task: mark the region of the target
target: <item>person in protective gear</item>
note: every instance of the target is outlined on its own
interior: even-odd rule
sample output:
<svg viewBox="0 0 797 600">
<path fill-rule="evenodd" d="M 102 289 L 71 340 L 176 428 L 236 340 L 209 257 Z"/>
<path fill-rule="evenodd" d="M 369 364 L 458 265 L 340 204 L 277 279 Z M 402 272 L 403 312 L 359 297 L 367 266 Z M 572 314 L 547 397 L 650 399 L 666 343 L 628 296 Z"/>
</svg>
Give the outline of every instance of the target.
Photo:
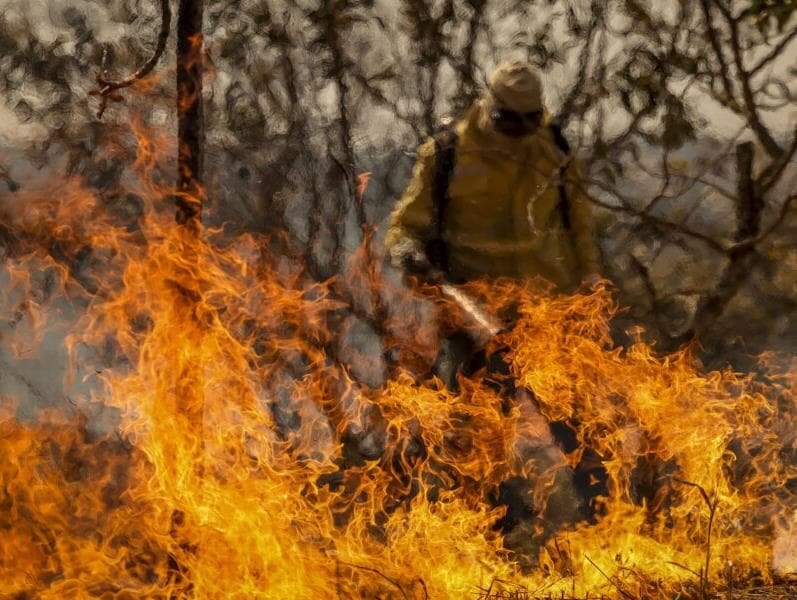
<svg viewBox="0 0 797 600">
<path fill-rule="evenodd" d="M 450 281 L 463 281 L 484 276 L 543 277 L 563 291 L 573 291 L 584 279 L 593 280 L 600 271 L 598 249 L 594 236 L 589 203 L 581 189 L 579 164 L 572 156 L 559 129 L 546 121 L 540 78 L 529 64 L 516 61 L 503 64 L 494 72 L 484 97 L 476 101 L 450 132 L 430 139 L 420 147 L 411 182 L 391 215 L 385 243 L 392 264 L 415 275 L 434 268 L 443 270 Z"/>
<path fill-rule="evenodd" d="M 542 277 L 566 293 L 599 278 L 600 266 L 589 203 L 581 188 L 579 163 L 572 156 L 559 128 L 547 121 L 540 77 L 528 63 L 517 61 L 502 64 L 493 73 L 486 92 L 454 126 L 441 131 L 420 147 L 411 181 L 391 215 L 385 242 L 390 263 L 409 274 L 434 281 L 442 279 L 455 283 L 482 277 Z M 511 382 L 508 386 L 522 417 L 538 435 L 516 441 L 516 455 L 534 464 L 536 476 L 506 481 L 498 492 L 496 502 L 509 508 L 502 524 L 505 544 L 521 563 L 533 563 L 542 542 L 563 524 L 574 523 L 586 516 L 583 501 L 574 484 L 574 476 L 545 419 L 536 408 L 530 390 L 515 390 Z M 456 390 L 456 371 L 465 365 L 472 365 L 479 350 L 462 332 L 445 339 L 435 371 L 448 386 Z M 533 491 L 544 479 L 548 500 L 544 508 L 534 506 Z M 501 372 L 502 359 L 484 358 L 481 366 Z"/>
</svg>

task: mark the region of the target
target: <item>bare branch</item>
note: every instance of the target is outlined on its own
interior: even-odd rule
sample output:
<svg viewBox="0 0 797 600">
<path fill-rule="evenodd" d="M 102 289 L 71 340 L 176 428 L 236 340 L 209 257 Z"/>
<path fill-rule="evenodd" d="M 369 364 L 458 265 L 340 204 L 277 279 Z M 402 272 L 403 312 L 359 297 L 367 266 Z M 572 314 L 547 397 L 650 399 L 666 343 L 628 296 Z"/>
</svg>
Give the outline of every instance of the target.
<svg viewBox="0 0 797 600">
<path fill-rule="evenodd" d="M 654 309 L 654 314 L 656 313 L 655 309 L 659 302 L 657 291 L 651 279 L 649 269 L 635 256 L 631 255 L 631 262 L 641 279 L 646 291 L 650 297 L 651 305 Z"/>
<path fill-rule="evenodd" d="M 725 95 L 729 101 L 735 103 L 734 96 L 734 89 L 730 79 L 728 64 L 719 40 L 718 34 L 713 25 L 713 18 L 710 5 L 709 0 L 701 0 L 701 6 L 704 18 L 706 29 L 710 44 L 714 52 L 720 67 L 720 76 L 724 89 Z"/>
<path fill-rule="evenodd" d="M 774 139 L 772 135 L 760 119 L 751 85 L 751 75 L 746 71 L 742 56 L 741 41 L 739 35 L 739 21 L 731 15 L 730 10 L 723 2 L 719 1 L 714 3 L 728 23 L 731 33 L 731 47 L 744 101 L 746 115 L 751 128 L 761 142 L 768 154 L 774 158 L 779 157 L 783 151 Z"/>
<path fill-rule="evenodd" d="M 700 485 L 696 483 L 690 481 L 684 480 L 675 476 L 671 476 L 672 480 L 678 483 L 692 487 L 698 489 L 706 504 L 710 506 L 711 502 L 708 494 L 706 490 Z"/>
<path fill-rule="evenodd" d="M 795 129 L 790 147 L 784 152 L 782 156 L 765 170 L 759 179 L 759 185 L 762 193 L 769 191 L 777 183 L 790 162 L 797 153 L 797 129 Z"/>
<path fill-rule="evenodd" d="M 153 69 L 165 50 L 166 45 L 171 25 L 171 9 L 169 0 L 161 0 L 161 27 L 154 53 L 144 65 L 131 75 L 124 79 L 117 81 L 109 80 L 106 69 L 107 48 L 103 52 L 103 68 L 95 78 L 101 89 L 89 91 L 90 95 L 99 97 L 99 105 L 97 113 L 97 118 L 102 118 L 107 106 L 108 99 L 119 103 L 122 98 L 116 91 L 130 86 L 147 76 Z"/>
<path fill-rule="evenodd" d="M 337 560 L 337 564 L 347 566 L 351 568 L 358 569 L 376 574 L 381 577 L 399 590 L 405 600 L 410 600 L 400 583 L 384 574 L 377 569 Z M 426 589 L 424 584 L 424 590 Z"/>
<path fill-rule="evenodd" d="M 791 42 L 797 38 L 797 27 L 788 34 L 763 58 L 750 70 L 749 75 L 750 77 L 754 77 L 758 72 L 768 64 L 777 58 Z"/>
<path fill-rule="evenodd" d="M 682 569 L 690 573 L 696 577 L 700 578 L 702 574 L 680 563 L 673 561 L 666 561 L 666 564 L 670 564 L 677 567 Z"/>
<path fill-rule="evenodd" d="M 579 67 L 574 82 L 562 103 L 557 119 L 565 126 L 570 117 L 578 97 L 587 81 L 587 72 L 592 54 L 592 48 L 599 23 L 600 23 L 598 2 L 593 1 L 591 4 L 591 17 L 586 31 L 584 44 L 579 55 L 578 62 Z"/>
<path fill-rule="evenodd" d="M 726 253 L 729 247 L 709 236 L 693 230 L 676 223 L 648 214 L 644 210 L 636 209 L 628 205 L 627 199 L 623 199 L 617 191 L 598 180 L 591 180 L 590 183 L 599 187 L 604 191 L 611 194 L 622 201 L 622 206 L 614 205 L 591 196 L 587 196 L 588 200 L 595 205 L 610 211 L 622 213 L 635 217 L 663 231 L 685 235 L 701 241 L 718 252 Z"/>
<path fill-rule="evenodd" d="M 475 50 L 478 37 L 482 28 L 487 4 L 487 0 L 467 0 L 472 12 L 467 22 L 467 31 L 466 42 L 459 55 L 463 56 L 464 60 L 453 65 L 454 69 L 460 74 L 460 88 L 458 97 L 455 101 L 459 108 L 467 107 L 478 95 L 478 84 L 474 76 L 476 68 L 475 61 Z"/>
<path fill-rule="evenodd" d="M 418 581 L 422 587 L 424 594 L 424 598 L 425 600 L 429 600 L 429 596 L 428 589 L 426 585 L 424 580 L 422 578 L 418 578 Z"/>
</svg>

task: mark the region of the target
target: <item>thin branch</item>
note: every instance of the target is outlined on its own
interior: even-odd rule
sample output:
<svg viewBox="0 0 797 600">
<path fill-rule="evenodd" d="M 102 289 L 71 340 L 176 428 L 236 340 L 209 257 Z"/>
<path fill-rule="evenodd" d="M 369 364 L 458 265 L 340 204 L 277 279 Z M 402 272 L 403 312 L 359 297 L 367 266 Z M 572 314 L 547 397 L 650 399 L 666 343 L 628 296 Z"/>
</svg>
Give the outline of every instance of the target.
<svg viewBox="0 0 797 600">
<path fill-rule="evenodd" d="M 670 187 L 671 177 L 669 161 L 670 151 L 671 151 L 669 147 L 665 147 L 662 153 L 661 160 L 661 169 L 662 171 L 657 178 L 661 179 L 661 185 L 657 194 L 648 202 L 643 210 L 646 214 L 650 214 L 663 200 L 673 197 L 666 193 Z"/>
<path fill-rule="evenodd" d="M 646 213 L 642 210 L 631 208 L 623 199 L 616 190 L 612 189 L 601 181 L 593 180 L 589 182 L 596 185 L 605 191 L 612 194 L 624 203 L 620 206 L 611 204 L 598 199 L 590 195 L 586 195 L 588 201 L 600 207 L 613 212 L 618 212 L 633 216 L 658 228 L 667 231 L 686 235 L 699 240 L 718 252 L 725 253 L 728 251 L 728 247 L 709 236 L 672 222 Z"/>
<path fill-rule="evenodd" d="M 337 564 L 354 568 L 373 573 L 381 577 L 399 590 L 405 600 L 409 600 L 408 596 L 400 584 L 376 569 L 342 561 L 338 560 Z"/>
<path fill-rule="evenodd" d="M 358 69 L 353 68 L 351 75 L 360 86 L 364 92 L 370 96 L 377 103 L 391 110 L 393 114 L 397 118 L 411 127 L 418 138 L 423 138 L 425 134 L 421 127 L 415 121 L 411 116 L 404 113 L 399 106 L 398 102 L 389 98 L 378 88 L 371 83 L 363 72 Z"/>
<path fill-rule="evenodd" d="M 122 97 L 114 92 L 118 90 L 131 86 L 148 75 L 153 69 L 164 52 L 170 30 L 172 14 L 169 0 L 161 0 L 161 27 L 154 53 L 144 65 L 125 79 L 114 81 L 108 78 L 106 67 L 107 55 L 107 48 L 103 50 L 102 69 L 95 78 L 101 89 L 89 91 L 89 95 L 99 97 L 99 105 L 96 117 L 101 119 L 107 107 L 107 100 L 118 102 L 122 101 Z"/>
<path fill-rule="evenodd" d="M 710 506 L 711 502 L 708 494 L 706 490 L 700 485 L 694 482 L 689 481 L 681 479 L 676 476 L 672 476 L 671 479 L 676 482 L 685 485 L 698 489 L 705 502 Z"/>
<path fill-rule="evenodd" d="M 797 95 L 793 94 L 786 83 L 780 80 L 772 79 L 767 81 L 760 87 L 756 90 L 755 94 L 760 94 L 771 101 L 761 100 L 758 103 L 758 108 L 763 112 L 775 112 L 780 110 L 793 104 L 797 104 Z"/>
<path fill-rule="evenodd" d="M 650 276 L 650 273 L 646 266 L 635 256 L 631 255 L 631 261 L 642 280 L 643 284 L 651 299 L 651 304 L 654 310 L 658 303 L 658 294 Z"/>
<path fill-rule="evenodd" d="M 422 587 L 424 594 L 424 596 L 425 600 L 429 600 L 429 596 L 428 589 L 423 579 L 419 577 L 418 581 Z"/>
<path fill-rule="evenodd" d="M 782 156 L 765 170 L 760 179 L 760 188 L 762 193 L 770 190 L 776 184 L 791 161 L 797 152 L 797 129 L 795 129 L 791 145 Z"/>
<path fill-rule="evenodd" d="M 463 61 L 452 65 L 460 76 L 460 87 L 457 102 L 459 109 L 464 108 L 471 104 L 478 95 L 478 85 L 474 75 L 476 68 L 474 57 L 477 40 L 482 26 L 485 10 L 487 4 L 486 0 L 469 0 L 468 4 L 473 12 L 467 22 L 467 30 L 466 43 L 459 54 L 465 57 Z"/>
<path fill-rule="evenodd" d="M 720 1 L 714 3 L 728 23 L 731 33 L 731 48 L 745 105 L 745 113 L 751 128 L 758 137 L 768 154 L 774 158 L 778 158 L 783 151 L 774 139 L 769 131 L 760 119 L 753 92 L 750 84 L 751 76 L 746 70 L 743 62 L 738 20 L 732 16 L 728 7 Z"/>
<path fill-rule="evenodd" d="M 710 498 L 708 493 L 703 487 L 696 483 L 681 479 L 673 475 L 672 479 L 677 482 L 698 489 L 709 509 L 709 517 L 706 540 L 706 548 L 705 565 L 701 571 L 700 584 L 700 592 L 701 598 L 707 598 L 707 592 L 708 580 L 711 552 L 711 538 L 714 519 L 719 502 L 718 498 L 715 493 L 713 500 Z"/>
<path fill-rule="evenodd" d="M 749 73 L 749 77 L 753 77 L 764 67 L 779 56 L 784 49 L 795 39 L 797 39 L 797 27 L 787 35 L 763 58 L 753 67 Z"/>
<path fill-rule="evenodd" d="M 599 16 L 599 10 L 596 2 L 592 2 L 591 7 L 591 17 L 587 29 L 584 44 L 580 53 L 578 60 L 579 67 L 573 84 L 562 103 L 557 119 L 559 121 L 566 125 L 570 117 L 577 98 L 583 87 L 587 81 L 587 72 L 592 54 L 592 48 L 598 26 L 600 21 Z"/>
<path fill-rule="evenodd" d="M 680 563 L 673 561 L 666 561 L 666 564 L 670 564 L 677 567 L 682 569 L 690 573 L 696 577 L 698 578 L 702 577 L 700 573 Z"/>
<path fill-rule="evenodd" d="M 736 197 L 734 193 L 730 190 L 724 187 L 718 183 L 710 180 L 703 176 L 697 176 L 694 181 L 714 190 L 722 196 L 727 199 L 735 201 Z M 699 205 L 695 204 L 695 208 Z"/>
<path fill-rule="evenodd" d="M 716 31 L 713 26 L 713 20 L 710 7 L 709 0 L 701 0 L 701 7 L 702 9 L 709 41 L 719 63 L 720 67 L 720 76 L 724 89 L 727 100 L 735 104 L 734 90 L 730 79 L 728 65 L 726 60 Z"/>
<path fill-rule="evenodd" d="M 607 575 L 589 556 L 585 554 L 584 556 L 613 587 L 618 590 L 622 596 L 630 600 L 634 600 L 634 597 L 620 586 L 615 580 Z"/>
</svg>

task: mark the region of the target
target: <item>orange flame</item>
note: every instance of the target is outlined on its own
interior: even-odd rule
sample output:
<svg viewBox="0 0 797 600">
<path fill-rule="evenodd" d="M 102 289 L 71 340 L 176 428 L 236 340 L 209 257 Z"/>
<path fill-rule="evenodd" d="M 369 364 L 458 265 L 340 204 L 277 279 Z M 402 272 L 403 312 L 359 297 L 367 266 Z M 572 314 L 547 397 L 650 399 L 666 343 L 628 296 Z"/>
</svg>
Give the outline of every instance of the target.
<svg viewBox="0 0 797 600">
<path fill-rule="evenodd" d="M 356 196 L 359 201 L 362 201 L 367 190 L 370 180 L 371 172 L 364 172 L 357 175 L 358 184 L 356 192 Z"/>
<path fill-rule="evenodd" d="M 370 388 L 353 379 L 334 351 L 339 335 L 333 316 L 352 303 L 369 312 L 375 305 L 364 291 L 380 280 L 389 301 L 384 325 L 400 356 L 431 360 L 437 323 L 412 310 L 419 302 L 390 286 L 356 254 L 347 278 L 324 284 L 308 283 L 301 272 L 269 257 L 267 241 L 244 235 L 232 240 L 210 230 L 198 237 L 173 222 L 166 184 L 149 175 L 174 147 L 136 127 L 139 173 L 125 184 L 145 202 L 140 215 L 122 217 L 75 181 L 33 193 L 22 203 L 3 203 L 6 293 L 4 319 L 29 354 L 52 324 L 56 299 L 80 303 L 82 314 L 67 338 L 73 373 L 93 389 L 77 402 L 84 412 L 101 405 L 119 417 L 112 433 L 91 433 L 87 422 L 51 409 L 26 422 L 11 398 L 4 398 L 0 427 L 0 499 L 5 536 L 0 543 L 0 594 L 51 598 L 80 597 L 457 598 L 527 590 L 531 593 L 669 598 L 678 591 L 694 594 L 697 576 L 707 563 L 712 586 L 730 560 L 737 577 L 773 578 L 773 564 L 788 567 L 794 534 L 794 438 L 795 388 L 793 371 L 761 379 L 728 371 L 706 373 L 688 350 L 660 357 L 641 341 L 626 350 L 613 345 L 608 328 L 615 307 L 607 290 L 558 297 L 538 282 L 478 282 L 467 289 L 496 313 L 518 313 L 517 325 L 492 343 L 505 348 L 514 381 L 531 392 L 512 409 L 481 373 L 462 379 L 459 394 L 400 369 L 385 385 Z M 598 499 L 596 519 L 559 530 L 538 553 L 535 569 L 523 569 L 511 558 L 496 524 L 504 513 L 489 500 L 503 480 L 531 472 L 518 447 L 547 433 L 540 416 L 572 425 L 580 446 L 562 459 L 575 465 L 588 447 L 603 459 L 609 494 Z M 372 435 L 373 455 L 352 459 L 342 438 Z M 551 481 L 541 476 L 534 497 L 544 502 Z M 651 483 L 648 494 L 638 491 L 640 477 Z M 345 303 L 339 286 L 349 286 Z M 47 287 L 40 274 L 51 273 Z"/>
</svg>

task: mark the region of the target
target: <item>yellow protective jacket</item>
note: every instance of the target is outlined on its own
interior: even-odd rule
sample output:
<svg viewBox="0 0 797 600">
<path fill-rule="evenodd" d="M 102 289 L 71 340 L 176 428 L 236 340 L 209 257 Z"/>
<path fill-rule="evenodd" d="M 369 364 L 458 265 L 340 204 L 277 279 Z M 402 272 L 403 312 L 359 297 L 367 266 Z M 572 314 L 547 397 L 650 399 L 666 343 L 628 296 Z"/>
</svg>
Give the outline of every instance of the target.
<svg viewBox="0 0 797 600">
<path fill-rule="evenodd" d="M 481 101 L 477 101 L 455 128 L 458 140 L 455 149 L 455 161 L 448 188 L 449 199 L 444 214 L 442 233 L 447 247 L 450 276 L 455 280 L 466 280 L 483 276 L 527 277 L 539 275 L 553 283 L 561 290 L 572 290 L 586 274 L 600 273 L 599 253 L 594 236 L 590 206 L 580 185 L 578 163 L 559 148 L 549 127 L 543 127 L 535 134 L 519 140 L 510 140 L 493 132 L 485 124 L 485 110 Z M 409 248 L 422 249 L 426 241 L 435 236 L 434 223 L 436 212 L 433 197 L 435 170 L 435 141 L 430 139 L 420 147 L 411 181 L 391 216 L 385 242 L 387 253 L 398 267 L 404 251 Z M 565 230 L 560 202 L 560 175 L 564 177 L 570 224 L 569 230 Z"/>
</svg>

